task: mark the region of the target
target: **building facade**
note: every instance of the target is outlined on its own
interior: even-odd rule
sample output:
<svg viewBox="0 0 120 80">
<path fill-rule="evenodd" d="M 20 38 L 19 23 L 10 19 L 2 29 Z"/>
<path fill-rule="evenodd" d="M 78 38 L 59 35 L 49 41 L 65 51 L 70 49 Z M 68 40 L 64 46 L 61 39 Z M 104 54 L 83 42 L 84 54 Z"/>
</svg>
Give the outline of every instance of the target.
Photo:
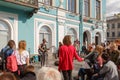
<svg viewBox="0 0 120 80">
<path fill-rule="evenodd" d="M 107 41 L 113 41 L 117 39 L 120 39 L 120 14 L 118 14 L 116 15 L 107 17 Z"/>
<path fill-rule="evenodd" d="M 81 47 L 84 41 L 87 44 L 93 43 L 100 44 L 105 41 L 106 41 L 106 20 L 105 16 L 106 12 L 106 0 L 37 0 L 28 0 L 29 4 L 26 5 L 27 1 L 26 3 L 27 0 L 3 0 L 1 1 L 0 2 L 0 37 L 1 35 L 0 42 L 0 50 L 6 44 L 8 40 L 12 39 L 15 40 L 17 47 L 17 43 L 21 40 L 26 40 L 27 44 L 27 50 L 29 50 L 31 54 L 32 53 L 37 53 L 39 44 L 41 43 L 43 38 L 45 38 L 47 41 L 47 45 L 48 47 L 53 46 L 55 46 L 55 48 L 58 48 L 58 42 L 62 42 L 63 37 L 66 35 L 71 35 L 72 39 L 72 43 L 73 42 L 77 39 L 80 41 Z M 38 7 L 37 5 L 33 6 L 31 6 L 30 2 L 34 4 L 37 2 L 38 3 Z M 51 49 L 52 53 L 54 50 L 55 49 Z M 37 12 L 37 13 L 34 12 L 38 11 Z"/>
</svg>

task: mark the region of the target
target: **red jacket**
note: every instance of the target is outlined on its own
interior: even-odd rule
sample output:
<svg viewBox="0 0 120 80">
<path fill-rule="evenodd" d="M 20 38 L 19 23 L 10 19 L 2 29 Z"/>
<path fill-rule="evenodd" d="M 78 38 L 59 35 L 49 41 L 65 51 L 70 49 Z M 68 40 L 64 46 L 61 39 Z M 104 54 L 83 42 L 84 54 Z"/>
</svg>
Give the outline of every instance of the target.
<svg viewBox="0 0 120 80">
<path fill-rule="evenodd" d="M 78 61 L 82 61 L 82 58 L 81 58 L 77 55 L 75 47 L 71 45 L 69 46 L 64 45 L 60 47 L 59 50 L 59 69 L 58 67 L 59 71 L 62 70 L 72 70 L 73 68 L 73 62 L 74 56 Z"/>
</svg>

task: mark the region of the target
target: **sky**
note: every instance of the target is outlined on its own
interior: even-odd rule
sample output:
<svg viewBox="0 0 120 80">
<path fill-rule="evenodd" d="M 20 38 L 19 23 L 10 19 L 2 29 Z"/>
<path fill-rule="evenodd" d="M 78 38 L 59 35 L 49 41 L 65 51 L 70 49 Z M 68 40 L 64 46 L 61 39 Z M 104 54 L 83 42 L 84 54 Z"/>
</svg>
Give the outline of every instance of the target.
<svg viewBox="0 0 120 80">
<path fill-rule="evenodd" d="M 111 16 L 115 14 L 115 13 L 119 13 L 120 11 L 120 0 L 106 0 L 107 5 L 106 3 L 107 7 L 106 16 Z"/>
</svg>

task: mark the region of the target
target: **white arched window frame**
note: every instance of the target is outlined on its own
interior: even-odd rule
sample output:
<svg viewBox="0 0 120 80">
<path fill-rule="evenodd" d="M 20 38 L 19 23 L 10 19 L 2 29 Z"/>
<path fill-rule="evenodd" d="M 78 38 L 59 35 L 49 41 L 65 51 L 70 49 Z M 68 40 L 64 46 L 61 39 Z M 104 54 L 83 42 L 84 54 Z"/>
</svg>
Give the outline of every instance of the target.
<svg viewBox="0 0 120 80">
<path fill-rule="evenodd" d="M 72 29 L 69 29 L 67 34 L 71 36 L 71 40 L 73 44 L 76 39 L 77 39 L 77 35 L 75 30 L 71 28 Z"/>
<path fill-rule="evenodd" d="M 0 50 L 4 47 L 5 47 L 7 43 L 11 38 L 11 30 L 9 25 L 4 21 L 0 20 Z"/>
<path fill-rule="evenodd" d="M 51 45 L 52 37 L 51 33 L 52 35 L 50 28 L 48 26 L 44 26 L 40 29 L 39 34 L 39 44 L 41 44 L 44 37 L 46 39 L 47 43 L 47 47 L 50 47 Z"/>
</svg>

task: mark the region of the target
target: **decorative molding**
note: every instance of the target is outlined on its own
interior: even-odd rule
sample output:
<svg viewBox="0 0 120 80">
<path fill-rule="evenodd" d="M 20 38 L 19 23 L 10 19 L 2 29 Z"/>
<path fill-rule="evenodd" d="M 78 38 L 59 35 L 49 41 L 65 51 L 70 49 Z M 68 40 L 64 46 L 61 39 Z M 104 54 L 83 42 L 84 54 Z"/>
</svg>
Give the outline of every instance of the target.
<svg viewBox="0 0 120 80">
<path fill-rule="evenodd" d="M 39 31 L 42 27 L 46 25 L 47 26 L 50 28 L 52 35 L 51 33 L 52 37 L 52 41 L 51 44 L 54 45 L 55 45 L 56 41 L 54 37 L 56 36 L 56 29 L 55 31 L 56 27 L 56 22 L 49 20 L 42 19 L 36 18 L 34 18 L 34 52 L 37 53 L 38 53 L 37 49 L 38 50 L 39 41 L 38 36 L 39 38 Z"/>
<path fill-rule="evenodd" d="M 12 23 L 14 23 L 14 18 L 13 17 L 9 17 L 9 21 Z"/>
<path fill-rule="evenodd" d="M 79 38 L 79 26 L 74 25 L 70 24 L 66 24 L 65 28 L 66 26 L 66 32 L 65 32 L 67 35 L 68 30 L 72 28 L 73 29 L 74 29 L 76 33 L 76 37 Z"/>
<path fill-rule="evenodd" d="M 71 19 L 66 18 L 58 15 L 58 18 L 64 20 L 70 21 L 78 23 L 80 23 L 80 21 Z M 43 12 L 38 12 L 37 15 L 42 15 L 48 17 L 56 18 L 57 16 L 49 14 L 41 13 Z"/>
<path fill-rule="evenodd" d="M 38 22 L 37 25 L 38 27 L 41 23 L 42 25 L 42 22 Z"/>
<path fill-rule="evenodd" d="M 13 39 L 15 41 L 16 45 L 17 46 L 18 46 L 17 42 L 18 44 L 18 15 L 16 14 L 4 12 L 0 11 L 0 19 L 4 21 L 9 24 L 9 25 L 11 29 L 11 39 Z M 14 20 L 12 24 L 10 21 L 10 19 L 13 19 Z"/>
</svg>

